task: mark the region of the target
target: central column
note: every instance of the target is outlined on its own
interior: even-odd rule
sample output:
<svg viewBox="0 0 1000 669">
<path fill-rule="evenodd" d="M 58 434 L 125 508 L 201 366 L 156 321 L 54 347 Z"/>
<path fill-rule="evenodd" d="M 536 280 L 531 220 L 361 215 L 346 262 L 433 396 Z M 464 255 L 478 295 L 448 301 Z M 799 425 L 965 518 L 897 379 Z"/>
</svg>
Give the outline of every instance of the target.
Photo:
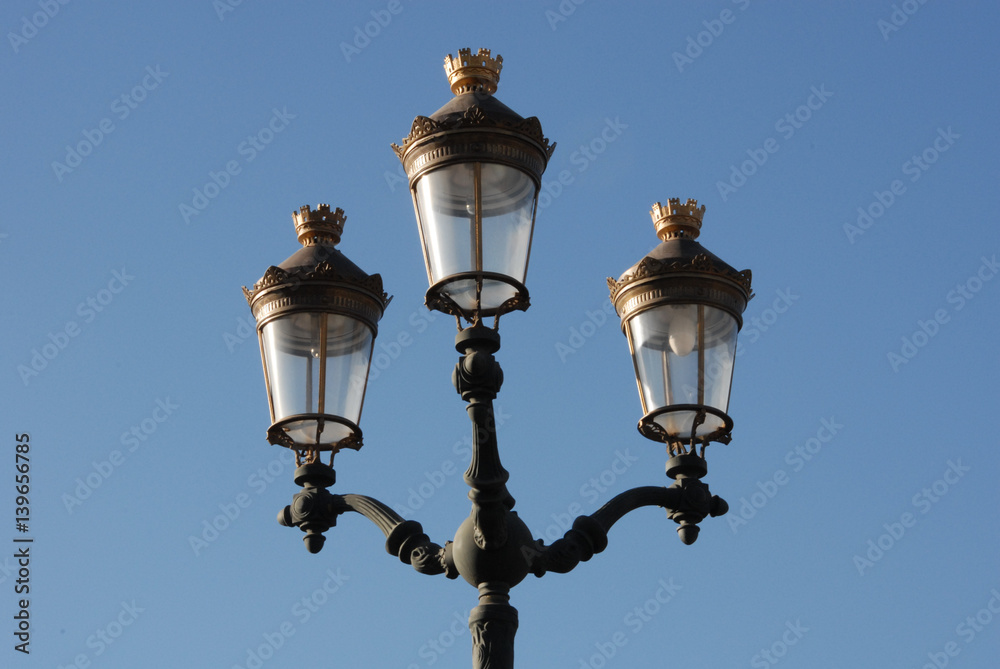
<svg viewBox="0 0 1000 669">
<path fill-rule="evenodd" d="M 500 338 L 497 332 L 478 323 L 459 332 L 456 338 L 456 349 L 463 354 L 453 376 L 456 389 L 468 404 L 468 412 L 473 425 L 472 456 L 464 478 L 470 489 L 471 513 L 458 529 L 450 553 L 457 572 L 479 591 L 479 604 L 472 610 L 469 621 L 473 651 L 473 669 L 513 669 L 514 637 L 518 626 L 516 609 L 509 604 L 509 591 L 529 573 L 529 565 L 523 554 L 523 548 L 534 545 L 530 531 L 512 509 L 515 502 L 505 486 L 509 475 L 501 464 L 492 403 L 502 384 L 503 374 L 493 355 L 500 347 Z"/>
<path fill-rule="evenodd" d="M 471 611 L 469 625 L 472 637 L 472 669 L 514 669 L 514 639 L 518 625 L 517 610 L 509 604 L 509 587 L 503 582 L 486 582 L 479 585 L 479 598 L 480 604 Z"/>
<path fill-rule="evenodd" d="M 503 381 L 503 374 L 493 355 L 500 347 L 500 336 L 495 331 L 478 324 L 461 331 L 456 337 L 456 348 L 462 355 L 453 375 L 454 386 L 468 404 L 467 409 L 473 426 L 472 455 L 464 480 L 470 488 L 469 497 L 473 504 L 476 543 L 479 548 L 489 550 L 503 548 L 508 538 L 507 514 L 515 504 L 506 487 L 509 474 L 502 465 L 499 454 L 492 401 L 498 393 Z"/>
</svg>

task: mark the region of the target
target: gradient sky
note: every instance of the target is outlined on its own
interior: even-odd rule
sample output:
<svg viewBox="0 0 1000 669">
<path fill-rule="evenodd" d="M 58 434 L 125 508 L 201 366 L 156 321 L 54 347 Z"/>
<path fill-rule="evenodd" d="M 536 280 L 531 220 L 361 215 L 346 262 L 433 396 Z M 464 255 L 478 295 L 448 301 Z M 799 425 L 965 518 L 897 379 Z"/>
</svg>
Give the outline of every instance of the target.
<svg viewBox="0 0 1000 669">
<path fill-rule="evenodd" d="M 547 541 L 627 487 L 666 484 L 663 450 L 634 429 L 641 414 L 627 343 L 610 311 L 605 277 L 617 276 L 657 244 L 648 209 L 655 200 L 695 198 L 708 206 L 700 242 L 735 268 L 752 268 L 756 296 L 747 308 L 732 392 L 733 442 L 710 447 L 708 485 L 731 504 L 730 515 L 704 521 L 698 543 L 684 547 L 661 509 L 635 511 L 613 527 L 608 550 L 566 575 L 531 576 L 511 593 L 521 618 L 515 653 L 520 667 L 632 667 L 985 668 L 1000 656 L 996 333 L 1000 327 L 997 39 L 1000 11 L 992 2 L 626 2 L 553 0 L 496 3 L 183 1 L 166 3 L 13 1 L 3 3 L 0 261 L 5 269 L 0 470 L 3 556 L 14 556 L 16 538 L 30 537 L 30 656 L 15 651 L 16 559 L 0 559 L 2 667 L 212 668 L 261 666 L 408 669 L 470 666 L 467 614 L 477 595 L 465 582 L 420 575 L 384 552 L 382 534 L 360 515 L 343 516 L 318 556 L 306 553 L 298 530 L 278 526 L 275 516 L 297 491 L 286 451 L 265 442 L 269 419 L 258 346 L 242 290 L 297 249 L 291 211 L 324 201 L 347 211 L 342 250 L 396 296 L 381 323 L 362 421 L 366 447 L 338 455 L 336 492 L 370 494 L 421 523 L 434 541 L 445 543 L 469 512 L 463 472 L 470 424 L 452 384 L 454 322 L 423 307 L 426 278 L 410 197 L 390 145 L 451 98 L 441 61 L 462 47 L 488 47 L 505 58 L 497 98 L 524 116 L 537 115 L 556 149 L 544 178 L 528 277 L 532 308 L 503 318 L 499 442 L 521 518 Z M 15 446 L 19 434 L 30 434 L 30 526 L 15 530 Z"/>
</svg>

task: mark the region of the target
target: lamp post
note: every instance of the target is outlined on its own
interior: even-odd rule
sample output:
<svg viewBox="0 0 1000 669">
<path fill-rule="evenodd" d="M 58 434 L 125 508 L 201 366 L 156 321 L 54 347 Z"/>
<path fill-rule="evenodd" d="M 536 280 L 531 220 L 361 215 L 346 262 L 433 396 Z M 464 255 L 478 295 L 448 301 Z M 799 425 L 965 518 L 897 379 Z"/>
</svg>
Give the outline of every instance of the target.
<svg viewBox="0 0 1000 669">
<path fill-rule="evenodd" d="M 541 176 L 555 145 L 544 138 L 537 118 L 522 118 L 494 97 L 503 61 L 486 50 L 462 50 L 444 63 L 455 97 L 430 117 L 418 116 L 401 146 L 393 146 L 408 175 L 428 273 L 427 307 L 453 315 L 459 324 L 454 346 L 461 355 L 452 376 L 473 424 L 472 456 L 463 478 L 470 488 L 471 513 L 444 547 L 431 541 L 417 521 L 405 519 L 380 501 L 362 495 L 333 493 L 333 457 L 341 448 L 361 448 L 360 415 L 377 323 L 389 301 L 378 275 L 367 275 L 336 249 L 345 223 L 342 210 L 302 207 L 294 218 L 302 248 L 245 292 L 257 322 L 272 422 L 267 440 L 296 451 L 295 482 L 303 488 L 277 516 L 280 524 L 301 528 L 308 551 L 320 552 L 326 531 L 347 511 L 363 514 L 386 535 L 386 551 L 423 574 L 462 578 L 479 591 L 479 604 L 470 613 L 474 669 L 512 669 L 517 617 L 508 592 L 529 574 L 565 573 L 607 548 L 609 528 L 629 511 L 646 506 L 664 507 L 685 545 L 696 541 L 701 519 L 726 513 L 729 506 L 703 483 L 705 446 L 713 441 L 728 442 L 733 423 L 726 413 L 741 315 L 751 295 L 749 271 L 738 272 L 696 243 L 705 208 L 692 201 L 653 205 L 653 218 L 662 243 L 617 280 L 608 279 L 612 299 L 629 342 L 644 414 L 638 429 L 645 437 L 666 444 L 668 486 L 644 486 L 620 493 L 591 515 L 578 517 L 564 536 L 549 545 L 535 538 L 515 511 L 497 443 L 493 407 L 504 377 L 494 355 L 500 349 L 499 320 L 504 314 L 530 306 L 525 280 Z M 493 316 L 492 328 L 482 321 Z"/>
<path fill-rule="evenodd" d="M 417 116 L 401 146 L 392 145 L 408 176 L 430 284 L 426 299 L 427 306 L 450 314 L 475 324 L 483 317 L 499 316 L 514 309 L 525 310 L 530 304 L 525 282 L 538 192 L 547 162 L 555 147 L 543 135 L 538 118 L 522 118 L 494 97 L 503 61 L 483 48 L 475 55 L 467 48 L 445 59 L 445 68 L 455 97 L 431 116 Z"/>
<path fill-rule="evenodd" d="M 298 238 L 303 247 L 279 265 L 270 267 L 252 289 L 243 288 L 256 322 L 272 424 L 267 433 L 269 443 L 294 449 L 299 470 L 295 480 L 302 485 L 311 480 L 323 490 L 334 483 L 332 468 L 321 465 L 321 452 L 329 452 L 331 464 L 334 453 L 344 448 L 361 449 L 362 437 L 359 422 L 377 324 L 390 300 L 382 290 L 381 276 L 366 274 L 337 249 L 345 222 L 344 211 L 321 204 L 314 212 L 306 205 L 293 215 Z M 315 522 L 305 527 L 307 550 L 316 554 L 323 546 L 325 525 Z"/>
</svg>

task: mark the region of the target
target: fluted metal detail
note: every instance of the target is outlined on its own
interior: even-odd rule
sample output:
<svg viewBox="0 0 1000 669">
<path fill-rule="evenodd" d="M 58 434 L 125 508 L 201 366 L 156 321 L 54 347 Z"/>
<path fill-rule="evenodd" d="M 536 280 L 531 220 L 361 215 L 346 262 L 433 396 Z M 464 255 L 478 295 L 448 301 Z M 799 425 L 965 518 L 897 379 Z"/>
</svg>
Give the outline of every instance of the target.
<svg viewBox="0 0 1000 669">
<path fill-rule="evenodd" d="M 389 507 L 375 499 L 366 496 L 354 494 L 346 494 L 342 496 L 349 510 L 356 512 L 366 517 L 372 522 L 388 537 L 394 528 L 406 520 Z"/>
</svg>

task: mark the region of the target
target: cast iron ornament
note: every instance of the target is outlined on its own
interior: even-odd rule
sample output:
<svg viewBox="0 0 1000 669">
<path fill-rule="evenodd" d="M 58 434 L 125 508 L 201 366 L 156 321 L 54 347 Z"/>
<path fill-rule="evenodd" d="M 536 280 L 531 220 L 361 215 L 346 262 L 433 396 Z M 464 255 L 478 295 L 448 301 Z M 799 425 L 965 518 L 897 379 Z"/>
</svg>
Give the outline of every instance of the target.
<svg viewBox="0 0 1000 669">
<path fill-rule="evenodd" d="M 455 345 L 460 357 L 453 374 L 454 386 L 465 402 L 473 426 L 472 457 L 464 478 L 470 489 L 471 512 L 451 540 L 442 546 L 431 541 L 416 521 L 405 519 L 382 502 L 363 495 L 330 493 L 335 480 L 335 471 L 310 452 L 295 474 L 295 482 L 303 488 L 278 515 L 278 523 L 303 530 L 306 547 L 313 554 L 323 549 L 325 531 L 335 526 L 338 516 L 349 511 L 363 514 L 385 534 L 387 552 L 424 574 L 461 577 L 479 590 L 479 605 L 470 613 L 474 669 L 513 669 L 517 611 L 509 603 L 509 590 L 528 574 L 566 573 L 606 549 L 610 528 L 627 513 L 649 505 L 664 508 L 684 544 L 692 544 L 697 538 L 701 519 L 725 515 L 729 506 L 701 480 L 708 472 L 703 452 L 670 452 L 666 473 L 672 485 L 637 487 L 617 495 L 592 514 L 577 517 L 563 537 L 548 545 L 533 536 L 514 510 L 515 501 L 506 487 L 509 475 L 500 462 L 493 405 L 504 376 L 494 356 L 501 346 L 498 332 L 477 322 L 457 334 Z M 457 59 L 449 56 L 445 63 L 455 95 L 466 96 L 463 110 L 447 105 L 431 117 L 417 117 L 402 147 L 393 145 L 412 181 L 425 170 L 452 159 L 445 142 L 435 144 L 452 132 L 475 134 L 483 129 L 506 139 L 496 144 L 524 169 L 535 169 L 538 179 L 553 148 L 543 136 L 536 118 L 512 120 L 506 106 L 491 102 L 503 60 L 482 49 L 475 56 L 464 48 Z M 665 210 L 684 215 L 656 223 L 662 240 L 683 240 L 681 257 L 649 256 L 608 285 L 620 316 L 643 306 L 635 288 L 670 275 L 691 274 L 715 290 L 712 299 L 739 318 L 750 296 L 750 271 L 737 272 L 694 242 L 701 218 L 694 201 L 670 200 Z M 296 288 L 315 280 L 337 282 L 367 298 L 373 316 L 389 303 L 378 276 L 358 276 L 321 261 L 304 268 L 272 267 L 247 296 L 256 314 L 266 291 L 279 287 Z M 328 247 L 340 233 L 333 223 L 313 238 Z M 475 145 L 487 155 L 492 151 L 484 140 Z M 470 103 L 480 97 L 483 104 Z"/>
</svg>

